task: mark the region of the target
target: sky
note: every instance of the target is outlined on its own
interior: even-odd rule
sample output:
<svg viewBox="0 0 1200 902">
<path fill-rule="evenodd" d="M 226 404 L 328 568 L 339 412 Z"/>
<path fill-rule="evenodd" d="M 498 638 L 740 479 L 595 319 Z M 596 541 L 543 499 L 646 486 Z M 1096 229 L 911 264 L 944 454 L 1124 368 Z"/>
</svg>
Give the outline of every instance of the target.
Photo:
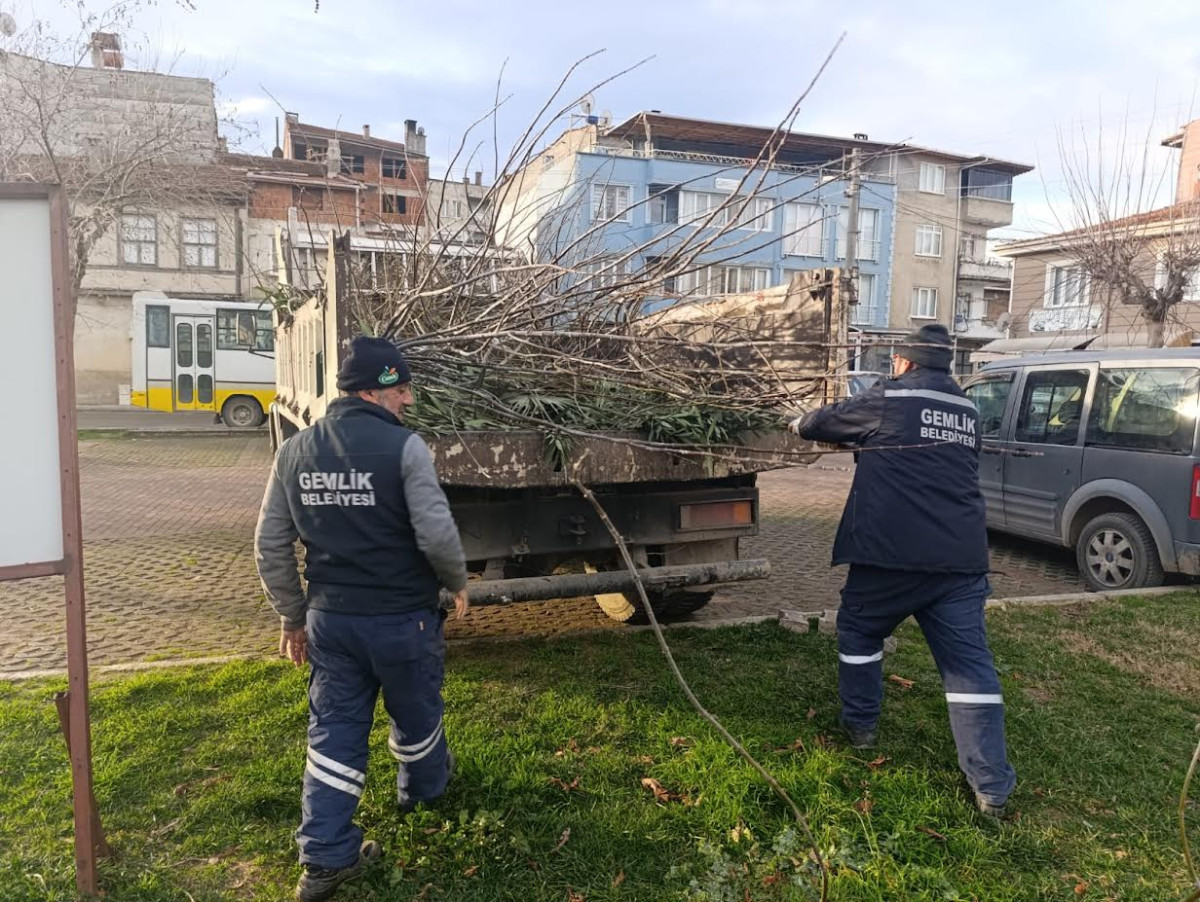
<svg viewBox="0 0 1200 902">
<path fill-rule="evenodd" d="M 1005 235 L 1020 238 L 1059 230 L 1071 214 L 1062 158 L 1100 160 L 1110 169 L 1124 146 L 1124 159 L 1136 168 L 1146 159 L 1150 178 L 1142 207 L 1171 201 L 1176 158 L 1158 142 L 1200 112 L 1200 4 L 1192 0 L 1015 0 L 987 7 L 958 0 L 864 0 L 843 4 L 805 0 L 641 0 L 484 2 L 480 0 L 319 0 L 251 0 L 156 0 L 138 12 L 125 43 L 132 64 L 169 60 L 175 73 L 215 78 L 220 109 L 239 124 L 230 141 L 246 152 L 269 153 L 274 144 L 275 118 L 290 109 L 306 122 L 357 131 L 368 122 L 374 136 L 403 140 L 404 119 L 416 119 L 426 130 L 432 173 L 443 175 L 467 128 L 504 96 L 495 127 L 502 152 L 516 139 L 574 62 L 595 51 L 568 83 L 568 101 L 637 63 L 637 68 L 594 90 L 596 111 L 611 111 L 615 123 L 643 109 L 720 121 L 775 126 L 808 86 L 841 35 L 845 38 L 799 110 L 795 130 L 922 145 L 963 154 L 983 154 L 1037 166 L 1014 183 L 1015 222 Z M 37 17 L 58 30 L 77 24 L 76 0 L 0 0 L 23 29 Z M 468 140 L 469 170 L 495 171 L 491 121 Z M 551 138 L 569 124 L 565 118 L 548 132 Z M 81 0 L 92 11 L 105 6 Z"/>
</svg>

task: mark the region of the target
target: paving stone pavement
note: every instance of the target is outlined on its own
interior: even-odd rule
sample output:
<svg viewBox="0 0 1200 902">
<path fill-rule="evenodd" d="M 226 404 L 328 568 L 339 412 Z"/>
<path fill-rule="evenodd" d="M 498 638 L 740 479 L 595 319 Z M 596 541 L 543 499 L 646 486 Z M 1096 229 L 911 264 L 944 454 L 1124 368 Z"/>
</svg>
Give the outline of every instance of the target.
<svg viewBox="0 0 1200 902">
<path fill-rule="evenodd" d="M 176 436 L 162 435 L 88 439 L 80 443 L 89 642 L 92 663 L 101 664 L 240 653 L 272 653 L 277 639 L 278 623 L 262 596 L 253 564 L 252 535 L 271 456 L 266 436 Z M 704 622 L 776 614 L 782 606 L 813 610 L 836 606 L 843 573 L 828 566 L 830 544 L 852 474 L 851 469 L 828 466 L 766 473 L 760 477 L 763 519 L 760 535 L 743 541 L 742 557 L 768 557 L 774 572 L 769 580 L 728 587 L 692 619 Z M 62 580 L 48 578 L 0 583 L 0 672 L 64 668 L 65 664 Z M 603 615 L 591 598 L 474 609 L 467 620 L 447 626 L 449 638 L 543 635 L 590 629 L 623 629 Z M 994 584 L 999 596 L 1078 591 L 1083 587 L 1069 552 L 998 537 L 993 543 Z"/>
</svg>

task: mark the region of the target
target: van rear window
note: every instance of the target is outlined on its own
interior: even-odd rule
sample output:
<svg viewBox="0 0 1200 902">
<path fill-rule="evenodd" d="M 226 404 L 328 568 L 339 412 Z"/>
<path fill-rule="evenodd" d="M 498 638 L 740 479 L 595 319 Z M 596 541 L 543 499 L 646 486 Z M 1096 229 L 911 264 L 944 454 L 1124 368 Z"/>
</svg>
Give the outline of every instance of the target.
<svg viewBox="0 0 1200 902">
<path fill-rule="evenodd" d="M 1086 437 L 1086 445 L 1124 448 L 1171 453 L 1190 453 L 1193 447 L 1198 403 L 1200 399 L 1200 368 L 1158 368 L 1101 368 Z"/>
</svg>

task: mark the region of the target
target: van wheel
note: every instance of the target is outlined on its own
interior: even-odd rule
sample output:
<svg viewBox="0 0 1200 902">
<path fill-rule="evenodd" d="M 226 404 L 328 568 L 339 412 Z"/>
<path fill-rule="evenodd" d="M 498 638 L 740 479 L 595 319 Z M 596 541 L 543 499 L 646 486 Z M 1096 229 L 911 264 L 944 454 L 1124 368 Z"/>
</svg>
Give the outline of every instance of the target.
<svg viewBox="0 0 1200 902">
<path fill-rule="evenodd" d="M 259 426 L 263 422 L 264 416 L 262 408 L 255 399 L 242 396 L 236 396 L 228 399 L 222 407 L 221 418 L 226 425 L 235 428 L 251 428 Z"/>
<path fill-rule="evenodd" d="M 1141 588 L 1161 585 L 1164 580 L 1164 572 L 1153 537 L 1144 522 L 1135 515 L 1124 513 L 1111 513 L 1101 515 L 1089 521 L 1081 532 L 1076 545 L 1077 564 L 1090 589 L 1099 590 Z"/>
</svg>

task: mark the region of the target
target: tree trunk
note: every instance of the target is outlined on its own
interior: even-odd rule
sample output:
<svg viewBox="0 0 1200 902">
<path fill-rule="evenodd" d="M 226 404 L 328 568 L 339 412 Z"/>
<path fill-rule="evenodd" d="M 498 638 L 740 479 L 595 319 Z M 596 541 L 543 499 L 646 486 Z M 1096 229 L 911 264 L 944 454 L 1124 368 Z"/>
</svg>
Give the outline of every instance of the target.
<svg viewBox="0 0 1200 902">
<path fill-rule="evenodd" d="M 1164 346 L 1165 324 L 1163 320 L 1147 318 L 1147 347 L 1152 348 L 1161 348 Z"/>
</svg>

